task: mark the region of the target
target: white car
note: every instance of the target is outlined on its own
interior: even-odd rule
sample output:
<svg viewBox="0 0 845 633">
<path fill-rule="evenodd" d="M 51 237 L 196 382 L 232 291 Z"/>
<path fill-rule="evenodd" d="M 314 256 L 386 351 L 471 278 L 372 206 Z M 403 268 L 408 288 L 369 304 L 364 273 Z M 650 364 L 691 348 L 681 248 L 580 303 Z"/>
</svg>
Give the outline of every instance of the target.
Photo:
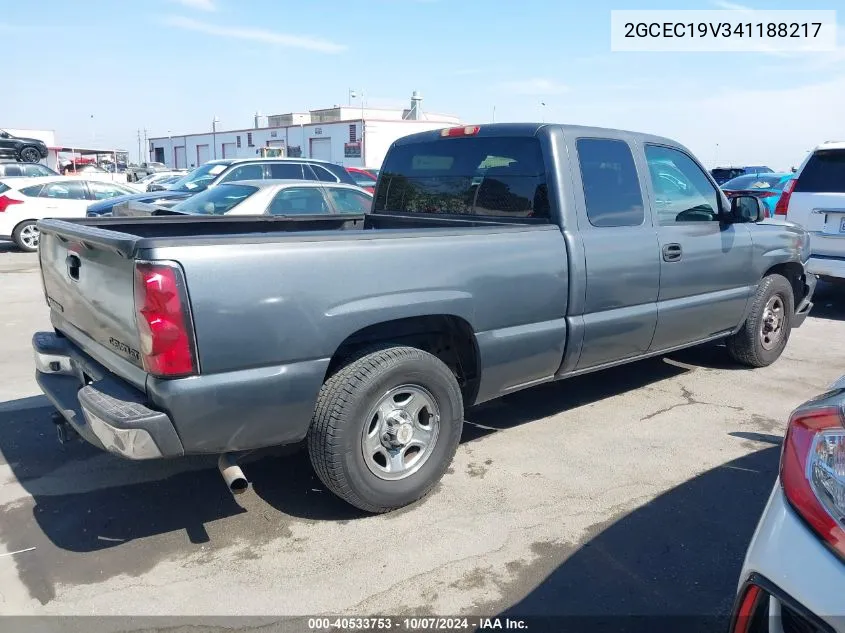
<svg viewBox="0 0 845 633">
<path fill-rule="evenodd" d="M 779 476 L 750 544 L 743 567 L 730 629 L 730 633 L 845 633 L 845 376 L 825 393 L 797 408 L 791 416 L 783 446 Z"/>
<path fill-rule="evenodd" d="M 807 270 L 823 278 L 845 279 L 845 142 L 829 142 L 818 146 L 805 160 L 797 171 L 795 178 L 787 183 L 775 208 L 775 218 L 779 217 L 804 227 L 811 235 L 811 256 L 807 264 Z"/>
<path fill-rule="evenodd" d="M 53 176 L 49 177 L 0 179 L 0 239 L 12 239 L 21 250 L 32 252 L 37 250 L 39 237 L 36 225 L 37 220 L 50 217 L 61 218 L 85 218 L 87 206 L 93 201 L 137 193 L 137 191 L 123 184 L 93 180 L 87 180 L 80 176 Z"/>
<path fill-rule="evenodd" d="M 339 183 L 327 183 L 316 181 L 288 180 L 276 180 L 269 179 L 228 182 L 212 187 L 174 205 L 169 211 L 187 214 L 211 215 L 282 215 L 327 214 L 356 214 L 369 213 L 373 198 L 372 194 L 356 186 Z"/>
</svg>

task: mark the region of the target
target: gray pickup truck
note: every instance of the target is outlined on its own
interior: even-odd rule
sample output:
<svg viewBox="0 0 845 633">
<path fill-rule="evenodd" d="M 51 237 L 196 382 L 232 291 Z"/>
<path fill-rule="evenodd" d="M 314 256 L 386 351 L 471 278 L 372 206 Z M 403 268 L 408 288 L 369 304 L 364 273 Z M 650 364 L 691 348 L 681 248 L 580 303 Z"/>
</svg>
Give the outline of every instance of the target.
<svg viewBox="0 0 845 633">
<path fill-rule="evenodd" d="M 131 459 L 170 458 L 199 453 L 220 455 L 220 469 L 233 492 L 249 488 L 237 461 L 247 451 L 305 441 L 316 473 L 331 491 L 363 511 L 384 512 L 410 504 L 430 491 L 446 470 L 458 446 L 466 407 L 537 385 L 719 339 L 726 340 L 728 353 L 743 366 L 762 367 L 774 362 L 811 308 L 816 279 L 803 268 L 809 254 L 807 233 L 795 225 L 768 223 L 756 198 L 727 199 L 686 148 L 668 139 L 623 131 L 545 124 L 491 124 L 415 134 L 394 142 L 385 158 L 370 215 L 346 216 L 95 218 L 41 221 L 40 265 L 54 332 L 38 332 L 33 339 L 39 384 L 60 412 L 55 420 L 97 446 Z"/>
</svg>

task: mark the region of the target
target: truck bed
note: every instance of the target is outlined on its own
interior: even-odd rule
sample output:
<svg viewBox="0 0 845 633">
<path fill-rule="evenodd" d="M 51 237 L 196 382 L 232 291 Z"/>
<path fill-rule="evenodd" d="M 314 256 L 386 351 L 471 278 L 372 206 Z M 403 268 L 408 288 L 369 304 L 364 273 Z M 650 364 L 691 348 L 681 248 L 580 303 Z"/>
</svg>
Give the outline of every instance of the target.
<svg viewBox="0 0 845 633">
<path fill-rule="evenodd" d="M 110 250 L 130 259 L 141 250 L 177 246 L 271 242 L 295 232 L 299 234 L 313 233 L 320 238 L 337 231 L 401 230 L 425 228 L 436 229 L 450 229 L 474 227 L 492 227 L 523 226 L 527 224 L 547 224 L 547 222 L 521 219 L 483 220 L 438 216 L 372 214 L 350 214 L 341 216 L 320 214 L 282 217 L 254 216 L 197 216 L 185 215 L 145 217 L 113 217 L 60 220 L 51 219 L 39 221 L 38 227 L 43 234 L 58 234 L 60 240 L 72 239 Z"/>
</svg>

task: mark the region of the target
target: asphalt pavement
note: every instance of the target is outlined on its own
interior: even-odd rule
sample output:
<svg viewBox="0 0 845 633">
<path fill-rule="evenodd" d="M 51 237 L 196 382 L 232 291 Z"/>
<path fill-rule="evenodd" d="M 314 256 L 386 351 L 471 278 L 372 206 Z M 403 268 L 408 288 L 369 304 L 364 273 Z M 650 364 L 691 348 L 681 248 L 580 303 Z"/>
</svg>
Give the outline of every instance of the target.
<svg viewBox="0 0 845 633">
<path fill-rule="evenodd" d="M 724 615 L 730 608 L 744 552 L 776 476 L 781 440 L 789 412 L 845 373 L 845 302 L 842 289 L 821 285 L 813 315 L 793 335 L 783 357 L 771 367 L 752 371 L 733 366 L 717 344 L 524 391 L 468 411 L 464 438 L 449 472 L 429 497 L 409 508 L 383 516 L 364 516 L 338 500 L 318 482 L 303 451 L 261 454 L 243 467 L 254 489 L 235 499 L 227 491 L 211 458 L 138 463 L 111 456 L 80 442 L 59 445 L 50 418 L 51 408 L 36 386 L 29 342 L 33 331 L 50 328 L 35 257 L 0 242 L 0 615 L 251 615 L 255 616 L 408 614 L 561 615 Z"/>
</svg>

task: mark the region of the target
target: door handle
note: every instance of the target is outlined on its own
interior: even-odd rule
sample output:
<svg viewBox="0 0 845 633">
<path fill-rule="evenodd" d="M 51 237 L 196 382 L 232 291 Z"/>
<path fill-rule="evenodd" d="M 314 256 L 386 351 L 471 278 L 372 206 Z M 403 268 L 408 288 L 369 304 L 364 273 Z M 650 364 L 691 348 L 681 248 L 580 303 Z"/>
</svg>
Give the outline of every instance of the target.
<svg viewBox="0 0 845 633">
<path fill-rule="evenodd" d="M 680 261 L 682 257 L 682 249 L 680 244 L 674 243 L 670 243 L 672 244 L 667 244 L 663 247 L 662 251 L 663 261 L 669 262 Z"/>
</svg>

